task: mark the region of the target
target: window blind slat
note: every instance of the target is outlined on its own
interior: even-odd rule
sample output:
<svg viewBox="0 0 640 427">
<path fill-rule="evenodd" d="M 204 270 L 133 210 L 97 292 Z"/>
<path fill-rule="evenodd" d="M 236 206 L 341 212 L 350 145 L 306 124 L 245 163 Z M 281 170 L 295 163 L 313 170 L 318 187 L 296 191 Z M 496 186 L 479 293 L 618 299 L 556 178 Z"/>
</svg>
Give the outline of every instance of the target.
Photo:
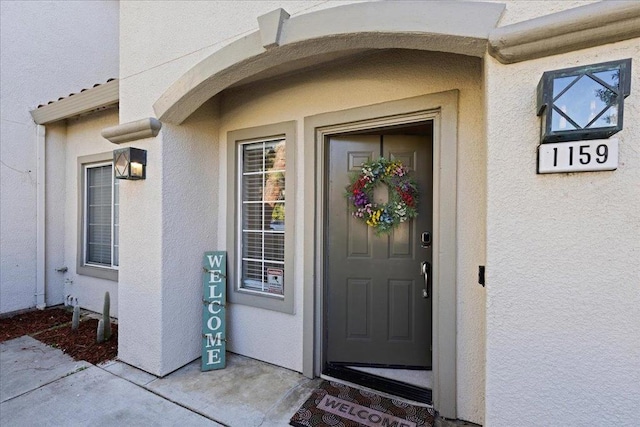
<svg viewBox="0 0 640 427">
<path fill-rule="evenodd" d="M 113 203 L 118 200 L 117 182 L 114 183 L 112 165 L 108 164 L 99 166 L 92 166 L 86 168 L 86 226 L 85 232 L 86 248 L 86 262 L 108 266 L 117 265 L 117 256 L 113 257 L 114 246 L 117 242 L 119 217 L 118 205 Z"/>
<path fill-rule="evenodd" d="M 242 269 L 241 284 L 242 288 L 258 291 L 283 294 L 283 286 L 279 287 L 269 282 L 268 268 L 277 268 L 278 272 L 283 271 L 285 235 L 284 231 L 285 213 L 285 140 L 274 140 L 270 141 L 242 144 L 241 181 L 241 240 Z"/>
</svg>

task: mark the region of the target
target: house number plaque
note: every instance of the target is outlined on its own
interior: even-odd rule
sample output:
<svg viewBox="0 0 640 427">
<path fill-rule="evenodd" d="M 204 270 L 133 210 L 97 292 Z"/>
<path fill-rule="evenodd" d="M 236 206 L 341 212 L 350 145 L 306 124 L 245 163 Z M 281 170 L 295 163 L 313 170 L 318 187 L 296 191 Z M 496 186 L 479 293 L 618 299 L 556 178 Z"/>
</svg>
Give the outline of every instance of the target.
<svg viewBox="0 0 640 427">
<path fill-rule="evenodd" d="M 538 148 L 538 173 L 586 172 L 589 171 L 608 171 L 617 169 L 618 165 L 618 139 L 601 139 L 599 140 L 591 140 L 541 144 Z"/>
<path fill-rule="evenodd" d="M 206 371 L 225 368 L 226 362 L 226 286 L 227 282 L 226 259 L 227 255 L 225 251 L 204 252 L 203 265 L 203 305 L 202 354 L 202 363 L 201 370 Z"/>
</svg>

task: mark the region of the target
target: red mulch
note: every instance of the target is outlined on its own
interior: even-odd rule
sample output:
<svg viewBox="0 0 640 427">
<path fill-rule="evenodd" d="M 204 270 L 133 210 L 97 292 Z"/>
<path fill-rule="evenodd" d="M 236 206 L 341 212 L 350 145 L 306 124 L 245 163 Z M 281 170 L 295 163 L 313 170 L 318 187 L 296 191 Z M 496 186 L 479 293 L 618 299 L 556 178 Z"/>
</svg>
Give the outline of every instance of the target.
<svg viewBox="0 0 640 427">
<path fill-rule="evenodd" d="M 62 309 L 54 308 L 55 309 L 37 310 L 15 315 L 9 318 L 4 318 L 0 319 L 0 342 L 26 335 L 31 335 L 49 328 L 66 323 L 71 322 L 72 318 L 72 313 Z"/>
<path fill-rule="evenodd" d="M 84 360 L 95 365 L 116 358 L 118 345 L 117 336 L 117 324 L 111 323 L 112 334 L 109 340 L 100 344 L 96 343 L 96 332 L 98 320 L 90 318 L 81 319 L 79 329 L 75 332 L 71 328 L 72 313 L 64 309 L 54 308 L 41 311 L 39 310 L 21 314 L 8 318 L 0 319 L 0 342 L 25 335 L 29 335 L 38 340 L 53 347 L 58 348 L 76 360 Z"/>
<path fill-rule="evenodd" d="M 65 353 L 70 355 L 76 360 L 84 360 L 92 364 L 96 364 L 113 359 L 117 356 L 117 325 L 112 323 L 112 334 L 109 340 L 99 344 L 96 341 L 98 320 L 92 318 L 81 321 L 77 331 L 72 331 L 70 324 L 64 327 L 49 329 L 33 337 L 49 345 L 60 349 Z"/>
</svg>

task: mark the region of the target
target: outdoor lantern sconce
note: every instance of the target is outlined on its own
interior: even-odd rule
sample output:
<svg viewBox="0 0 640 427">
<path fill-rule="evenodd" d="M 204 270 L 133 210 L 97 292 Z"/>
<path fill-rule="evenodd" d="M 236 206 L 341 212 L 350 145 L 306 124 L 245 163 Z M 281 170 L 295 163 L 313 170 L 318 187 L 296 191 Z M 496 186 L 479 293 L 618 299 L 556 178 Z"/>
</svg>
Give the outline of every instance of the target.
<svg viewBox="0 0 640 427">
<path fill-rule="evenodd" d="M 537 89 L 537 115 L 542 117 L 541 130 L 541 143 L 560 142 L 607 138 L 623 129 L 623 116 L 624 98 L 630 94 L 630 83 L 631 59 L 615 61 L 552 71 L 544 72 Z"/>
<path fill-rule="evenodd" d="M 113 152 L 115 178 L 122 179 L 135 180 L 146 179 L 146 150 L 130 147 L 118 149 Z"/>
</svg>

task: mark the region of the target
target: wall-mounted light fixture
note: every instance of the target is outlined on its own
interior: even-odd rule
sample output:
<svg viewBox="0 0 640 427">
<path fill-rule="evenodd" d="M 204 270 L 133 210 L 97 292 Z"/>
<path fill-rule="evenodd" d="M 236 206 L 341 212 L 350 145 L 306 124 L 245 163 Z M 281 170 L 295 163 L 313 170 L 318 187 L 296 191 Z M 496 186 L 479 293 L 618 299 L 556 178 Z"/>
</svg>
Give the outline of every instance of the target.
<svg viewBox="0 0 640 427">
<path fill-rule="evenodd" d="M 146 179 L 146 150 L 129 147 L 126 148 L 118 149 L 113 151 L 114 167 L 115 178 L 122 179 L 135 180 Z"/>
<path fill-rule="evenodd" d="M 537 115 L 542 117 L 541 130 L 541 142 L 545 143 L 607 138 L 623 129 L 623 115 L 624 99 L 630 92 L 631 59 L 610 62 L 545 72 L 538 85 L 537 94 Z"/>
</svg>

